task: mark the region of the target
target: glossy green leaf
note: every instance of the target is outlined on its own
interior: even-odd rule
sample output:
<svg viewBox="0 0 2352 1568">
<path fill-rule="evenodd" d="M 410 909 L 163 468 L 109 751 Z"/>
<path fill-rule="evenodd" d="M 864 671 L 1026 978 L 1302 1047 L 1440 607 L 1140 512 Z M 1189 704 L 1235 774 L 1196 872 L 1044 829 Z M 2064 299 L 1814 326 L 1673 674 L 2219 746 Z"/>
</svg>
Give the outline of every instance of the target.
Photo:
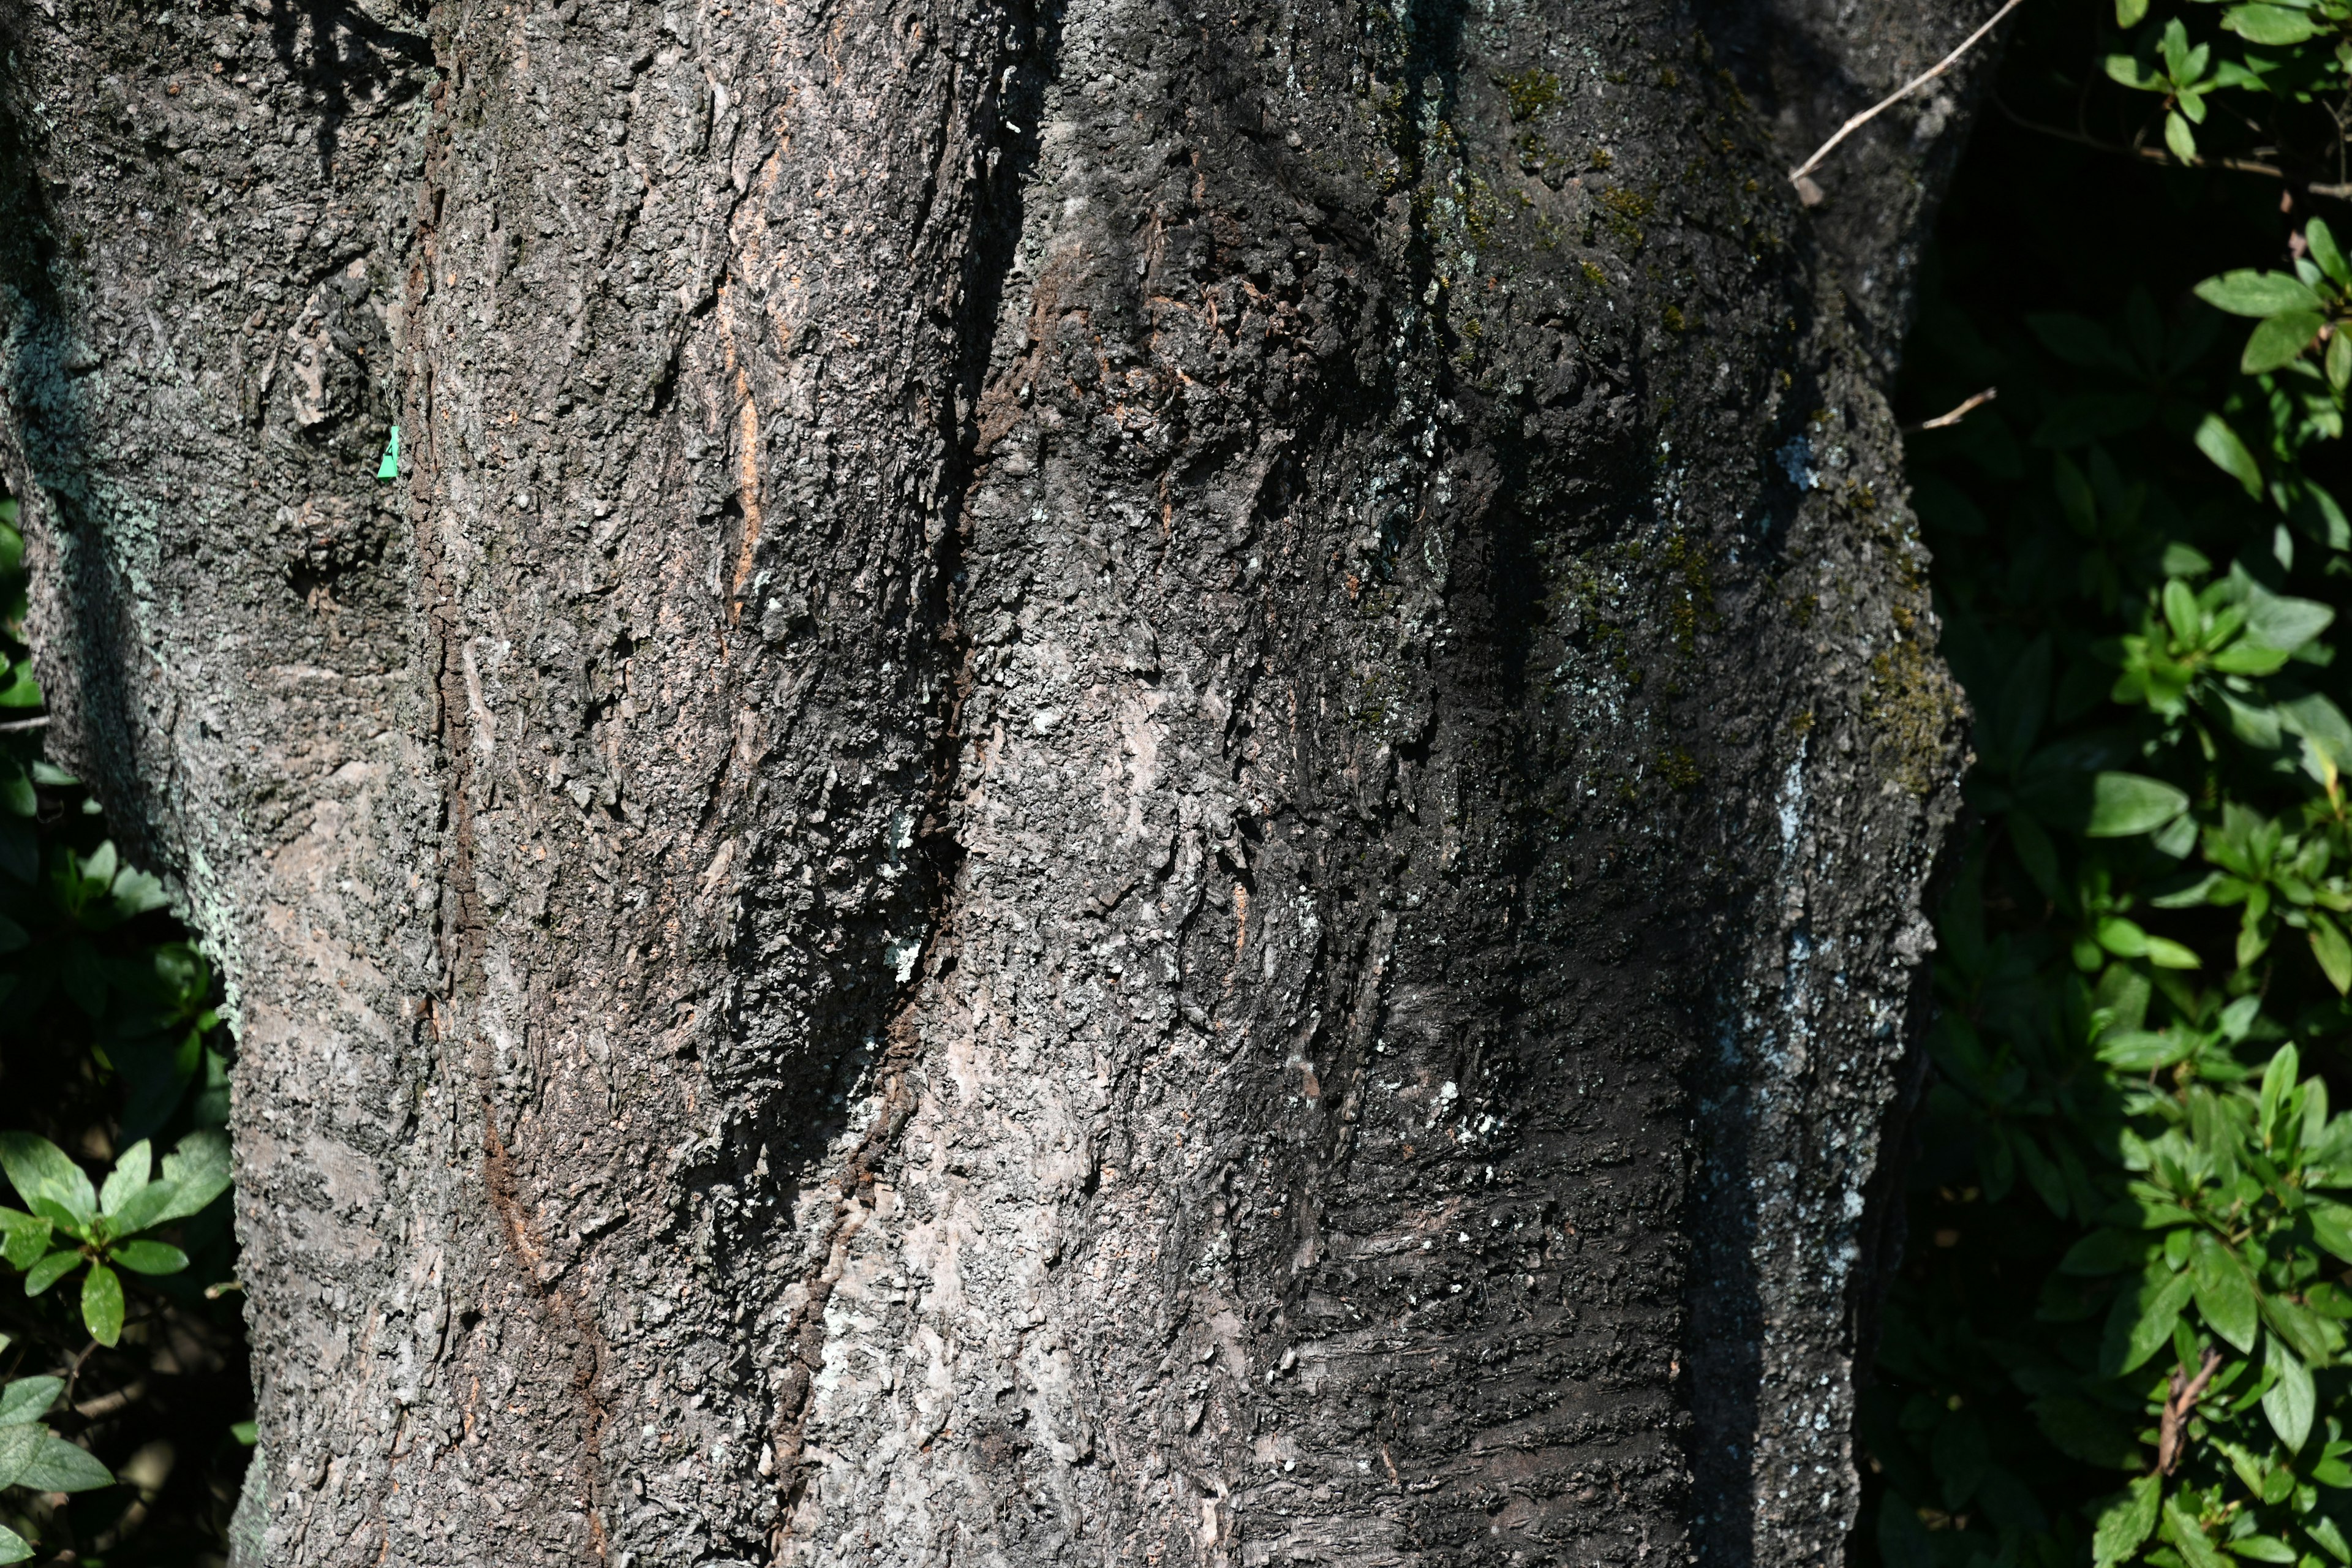
<svg viewBox="0 0 2352 1568">
<path fill-rule="evenodd" d="M 2242 439 L 2220 415 L 2207 414 L 2195 431 L 2194 443 L 2204 455 L 2244 489 L 2249 496 L 2259 498 L 2263 490 L 2260 466 Z"/>
<path fill-rule="evenodd" d="M 36 1553 L 33 1546 L 16 1531 L 0 1525 L 0 1564 L 11 1563 L 28 1560 Z"/>
<path fill-rule="evenodd" d="M 151 1240 L 132 1240 L 117 1245 L 110 1254 L 113 1262 L 131 1271 L 150 1275 L 164 1275 L 177 1272 L 187 1267 L 187 1255 L 176 1247 Z"/>
<path fill-rule="evenodd" d="M 2347 1263 L 2352 1263 L 2352 1208 L 2331 1200 L 2314 1198 L 2306 1201 L 2305 1213 L 2319 1244 L 2329 1252 Z"/>
<path fill-rule="evenodd" d="M 2325 321 L 2317 310 L 2290 310 L 2263 320 L 2253 331 L 2242 355 L 2240 368 L 2247 374 L 2263 374 L 2294 363 L 2315 339 Z"/>
<path fill-rule="evenodd" d="M 2138 1478 L 2101 1509 L 2093 1537 L 2094 1562 L 2102 1568 L 2126 1560 L 2156 1529 L 2161 1498 L 2162 1479 L 2152 1474 Z"/>
<path fill-rule="evenodd" d="M 92 1337 L 103 1345 L 113 1346 L 119 1340 L 124 1318 L 125 1301 L 120 1279 L 114 1270 L 102 1262 L 93 1262 L 85 1275 L 79 1305 L 83 1321 Z"/>
<path fill-rule="evenodd" d="M 110 1216 L 117 1215 L 127 1200 L 148 1184 L 153 1169 L 149 1143 L 142 1139 L 122 1152 L 100 1192 L 100 1212 Z"/>
<path fill-rule="evenodd" d="M 29 1132 L 0 1132 L 0 1167 L 29 1205 L 43 1198 L 51 1200 L 74 1221 L 85 1225 L 97 1214 L 96 1194 L 85 1172 L 53 1143 Z"/>
<path fill-rule="evenodd" d="M 75 1492 L 96 1489 L 115 1484 L 116 1478 L 106 1467 L 86 1450 L 37 1426 L 23 1429 L 37 1433 L 39 1438 L 17 1480 L 17 1484 L 41 1491 Z"/>
<path fill-rule="evenodd" d="M 35 1424 L 18 1424 L 0 1427 L 0 1488 L 23 1484 L 25 1476 L 47 1433 L 46 1428 Z"/>
<path fill-rule="evenodd" d="M 2312 600 L 2276 595 L 2257 588 L 2250 593 L 2247 602 L 2246 638 L 2265 647 L 2294 651 L 2320 637 L 2336 617 L 2333 607 Z"/>
<path fill-rule="evenodd" d="M 2191 1280 L 2186 1273 L 2173 1274 L 2158 1269 L 2161 1279 L 2152 1275 L 2117 1293 L 2107 1320 L 2101 1362 L 2110 1373 L 2126 1373 L 2140 1367 L 2170 1340 L 2174 1324 L 2191 1294 Z"/>
<path fill-rule="evenodd" d="M 2192 1513 L 2184 1510 L 2175 1499 L 2166 1499 L 2163 1505 L 2161 1524 L 2163 1538 L 2175 1548 L 2186 1568 L 2231 1568 L 2229 1559 L 2212 1544 Z"/>
<path fill-rule="evenodd" d="M 2269 46 L 2288 46 L 2302 43 L 2318 36 L 2320 29 L 2306 10 L 2288 6 L 2264 4 L 2233 5 L 2224 15 L 2222 26 L 2252 43 Z"/>
<path fill-rule="evenodd" d="M 2260 1333 L 2260 1322 L 2254 1285 L 2242 1263 L 2210 1231 L 2196 1234 L 2189 1268 L 2196 1307 L 2206 1326 L 2242 1352 L 2252 1352 Z"/>
<path fill-rule="evenodd" d="M 2120 772 L 2103 772 L 2094 775 L 2090 813 L 2084 831 L 2091 837 L 2120 837 L 2148 832 L 2164 826 L 2189 807 L 2189 796 L 2176 786 L 2153 778 Z"/>
<path fill-rule="evenodd" d="M 25 1294 L 29 1297 L 41 1295 L 84 1260 L 79 1252 L 59 1250 L 41 1258 L 27 1273 L 25 1283 Z"/>
<path fill-rule="evenodd" d="M 64 1386 L 63 1380 L 49 1376 L 29 1376 L 12 1380 L 0 1393 L 0 1426 L 19 1425 L 39 1419 L 55 1402 Z"/>
<path fill-rule="evenodd" d="M 2273 1431 L 2289 1449 L 2300 1451 L 2310 1434 L 2316 1405 L 2315 1384 L 2310 1372 L 2302 1360 L 2275 1334 L 2268 1336 L 2265 1366 L 2277 1375 L 2271 1388 L 2262 1396 L 2261 1406 Z"/>
<path fill-rule="evenodd" d="M 2194 291 L 2199 299 L 2225 311 L 2244 316 L 2265 317 L 2294 311 L 2318 312 L 2323 301 L 2312 289 L 2290 274 L 2240 268 L 2198 283 Z"/>
<path fill-rule="evenodd" d="M 233 1179 L 231 1148 L 226 1134 L 214 1130 L 201 1130 L 187 1134 L 163 1162 L 163 1179 L 174 1184 L 173 1197 L 151 1224 L 194 1216 L 230 1187 Z"/>
<path fill-rule="evenodd" d="M 9 1265 L 20 1269 L 28 1268 L 46 1253 L 55 1227 L 51 1220 L 0 1206 L 0 1254 Z"/>
<path fill-rule="evenodd" d="M 2195 136 L 2188 118 L 2177 110 L 2166 113 L 2163 127 L 2164 139 L 2168 150 L 2184 163 L 2194 163 L 2198 159 L 2199 153 Z"/>
</svg>

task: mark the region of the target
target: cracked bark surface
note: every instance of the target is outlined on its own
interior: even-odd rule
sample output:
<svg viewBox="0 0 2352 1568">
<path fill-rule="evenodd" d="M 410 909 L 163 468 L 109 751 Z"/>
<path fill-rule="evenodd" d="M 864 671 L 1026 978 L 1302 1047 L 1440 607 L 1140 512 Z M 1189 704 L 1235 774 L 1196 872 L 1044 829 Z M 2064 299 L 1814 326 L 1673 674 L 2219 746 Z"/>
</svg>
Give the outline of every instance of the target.
<svg viewBox="0 0 2352 1568">
<path fill-rule="evenodd" d="M 1190 8 L 1150 0 L 247 5 L 8 4 L 1 458 L 28 517 L 56 731 L 141 857 L 171 878 L 234 987 L 239 1214 L 263 1431 L 237 1525 L 244 1563 L 1450 1563 L 1824 1562 L 1839 1553 L 1855 1500 L 1846 1434 L 1882 1121 L 1895 1100 L 1927 872 L 1951 810 L 1958 735 L 1874 358 L 1887 318 L 1847 302 L 1835 267 L 1900 268 L 1960 115 L 1906 129 L 1850 174 L 1832 207 L 1908 203 L 1873 255 L 1795 206 L 1783 140 L 1678 5 Z M 1878 0 L 1854 8 L 1871 45 L 1960 25 Z M 397 423 L 400 478 L 372 477 Z"/>
</svg>

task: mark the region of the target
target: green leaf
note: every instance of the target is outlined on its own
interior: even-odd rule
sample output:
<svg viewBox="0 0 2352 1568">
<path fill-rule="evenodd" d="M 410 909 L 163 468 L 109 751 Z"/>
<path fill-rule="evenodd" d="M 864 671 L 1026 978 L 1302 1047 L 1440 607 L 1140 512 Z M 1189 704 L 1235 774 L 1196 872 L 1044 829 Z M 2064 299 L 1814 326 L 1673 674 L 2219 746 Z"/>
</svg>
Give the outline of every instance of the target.
<svg viewBox="0 0 2352 1568">
<path fill-rule="evenodd" d="M 173 1198 L 150 1224 L 194 1216 L 231 1186 L 233 1178 L 231 1149 L 227 1135 L 215 1130 L 201 1130 L 188 1133 L 163 1162 L 163 1178 L 175 1184 Z"/>
<path fill-rule="evenodd" d="M 2198 1043 L 2198 1037 L 2189 1032 L 2120 1031 L 2105 1037 L 2098 1044 L 2095 1054 L 2101 1061 L 2127 1073 L 2137 1074 L 2167 1068 L 2192 1054 Z"/>
<path fill-rule="evenodd" d="M 142 1139 L 123 1152 L 107 1178 L 100 1194 L 100 1211 L 110 1217 L 119 1215 L 125 1202 L 149 1184 L 153 1167 L 149 1143 Z"/>
<path fill-rule="evenodd" d="M 38 1427 L 25 1428 L 38 1434 L 39 1439 L 16 1484 L 42 1491 L 73 1492 L 95 1489 L 115 1484 L 114 1475 L 89 1452 Z"/>
<path fill-rule="evenodd" d="M 2317 310 L 2291 310 L 2264 319 L 2253 331 L 2242 355 L 2240 369 L 2247 374 L 2257 374 L 2274 370 L 2294 362 L 2316 337 L 2325 321 Z"/>
<path fill-rule="evenodd" d="M 2083 832 L 2093 837 L 2123 837 L 2148 832 L 2165 825 L 2189 808 L 2189 796 L 2173 785 L 2140 775 L 2116 772 L 2101 772 L 2094 777 L 2090 815 Z"/>
<path fill-rule="evenodd" d="M 61 1379 L 46 1375 L 16 1379 L 0 1391 L 0 1426 L 19 1425 L 37 1420 L 54 1403 L 65 1385 Z"/>
<path fill-rule="evenodd" d="M 2157 1524 L 2161 1496 L 2161 1477 L 2147 1474 L 2136 1479 L 2121 1493 L 2110 1500 L 2100 1512 L 2094 1535 L 2093 1551 L 2095 1563 L 2101 1568 L 2125 1561 L 2145 1542 Z"/>
<path fill-rule="evenodd" d="M 2252 1353 L 2261 1329 L 2254 1284 L 2241 1263 L 2210 1232 L 2199 1232 L 2192 1244 L 2189 1269 L 2197 1309 L 2209 1329 L 2243 1352 Z"/>
<path fill-rule="evenodd" d="M 2256 1136 L 2267 1146 L 2280 1108 L 2293 1089 L 2299 1075 L 2299 1051 L 2294 1044 L 2288 1043 L 2273 1054 L 2266 1065 L 2259 1089 L 2259 1124 Z"/>
<path fill-rule="evenodd" d="M 20 1269 L 27 1268 L 47 1252 L 54 1226 L 50 1220 L 0 1206 L 0 1255 L 10 1265 Z"/>
<path fill-rule="evenodd" d="M 2335 1349 L 2342 1344 L 2341 1331 L 2331 1322 L 2304 1306 L 2278 1294 L 2264 1294 L 2258 1299 L 2265 1324 L 2305 1361 L 2326 1365 Z"/>
<path fill-rule="evenodd" d="M 2219 415 L 2208 413 L 2199 426 L 2193 440 L 2201 453 L 2242 486 L 2250 497 L 2259 498 L 2263 490 L 2260 468 L 2254 458 L 2227 422 Z"/>
<path fill-rule="evenodd" d="M 0 756 L 0 808 L 16 817 L 34 817 L 38 810 L 38 796 L 21 764 L 13 758 Z"/>
<path fill-rule="evenodd" d="M 34 1548 L 19 1534 L 5 1526 L 0 1526 L 0 1565 L 26 1561 L 34 1555 Z"/>
<path fill-rule="evenodd" d="M 2116 1296 L 2105 1325 L 2102 1355 L 2103 1368 L 2114 1375 L 2137 1370 L 2170 1340 L 2174 1323 L 2191 1295 L 2191 1280 L 2186 1273 L 2171 1274 L 2158 1264 L 2136 1287 L 2124 1289 Z"/>
<path fill-rule="evenodd" d="M 2315 959 L 2329 982 L 2341 995 L 2352 991 L 2352 945 L 2339 927 L 2328 916 L 2313 911 L 2309 940 Z"/>
<path fill-rule="evenodd" d="M 2275 1332 L 2268 1337 L 2266 1366 L 2278 1374 L 2271 1388 L 2262 1396 L 2261 1405 L 2274 1432 L 2290 1450 L 2300 1451 L 2309 1436 L 2315 1408 L 2315 1395 L 2313 1379 L 2307 1367 Z"/>
<path fill-rule="evenodd" d="M 2150 1256 L 2151 1239 L 2143 1235 L 2103 1227 L 2085 1236 L 2072 1246 L 2058 1265 L 2062 1273 L 2091 1277 L 2145 1268 Z"/>
<path fill-rule="evenodd" d="M 2183 1510 L 2176 1500 L 2166 1500 L 2162 1510 L 2162 1532 L 2165 1539 L 2177 1549 L 2186 1568 L 2230 1568 L 2229 1560 L 2210 1542 L 2192 1514 Z"/>
<path fill-rule="evenodd" d="M 2291 656 L 2288 651 L 2269 647 L 2249 638 L 2240 638 L 2223 648 L 2210 659 L 2211 667 L 2221 673 L 2249 676 L 2265 676 L 2275 673 L 2286 664 Z"/>
<path fill-rule="evenodd" d="M 0 682 L 0 709 L 19 708 L 37 708 L 43 705 L 45 699 L 30 661 L 23 659 L 16 664 L 5 682 Z M 0 669 L 6 669 L 5 659 L 0 659 Z"/>
<path fill-rule="evenodd" d="M 2288 311 L 2319 311 L 2324 304 L 2314 289 L 2287 273 L 2237 269 L 2196 284 L 2194 293 L 2202 300 L 2230 313 L 2251 317 L 2268 317 Z"/>
<path fill-rule="evenodd" d="M 158 1180 L 149 1184 L 131 1195 L 113 1217 L 113 1231 L 120 1236 L 129 1236 L 163 1222 L 163 1217 L 179 1197 L 179 1184 L 169 1180 Z"/>
<path fill-rule="evenodd" d="M 47 1140 L 27 1132 L 0 1132 L 0 1167 L 31 1206 L 41 1197 L 51 1200 L 77 1223 L 86 1226 L 96 1215 L 96 1194 L 86 1173 L 64 1152 Z"/>
<path fill-rule="evenodd" d="M 188 1258 L 180 1248 L 151 1240 L 134 1240 L 120 1244 L 111 1250 L 110 1257 L 113 1262 L 129 1270 L 149 1275 L 162 1275 L 178 1272 L 187 1267 Z"/>
<path fill-rule="evenodd" d="M 85 1277 L 80 1301 L 81 1316 L 89 1332 L 100 1344 L 111 1347 L 119 1342 L 124 1316 L 124 1298 L 119 1276 L 103 1262 L 93 1262 Z"/>
<path fill-rule="evenodd" d="M 2117 27 L 2129 28 L 2137 25 L 2147 16 L 2150 0 L 2115 0 L 2115 10 Z"/>
<path fill-rule="evenodd" d="M 82 1261 L 81 1256 L 78 1252 L 60 1250 L 43 1258 L 28 1271 L 25 1282 L 25 1292 L 27 1297 L 39 1296 Z"/>
<path fill-rule="evenodd" d="M 2184 163 L 2194 163 L 2198 158 L 2198 150 L 2194 133 L 2188 120 L 2179 111 L 2167 112 L 2164 123 L 2164 137 L 2168 149 Z"/>
<path fill-rule="evenodd" d="M 2315 601 L 2275 595 L 2255 585 L 2248 594 L 2245 637 L 2265 647 L 2294 652 L 2322 635 L 2336 616 L 2332 607 Z"/>
<path fill-rule="evenodd" d="M 2305 240 L 2311 258 L 2327 278 L 2340 286 L 2352 287 L 2352 264 L 2347 262 L 2333 235 L 2331 226 L 2322 218 L 2314 217 L 2305 226 Z"/>
<path fill-rule="evenodd" d="M 2055 1396 L 2034 1400 L 2031 1407 L 2043 1434 L 2060 1452 L 2088 1464 L 2111 1468 L 2137 1469 L 2142 1462 L 2142 1450 L 2128 1428 L 2112 1414 L 2081 1399 Z"/>
<path fill-rule="evenodd" d="M 247 1420 L 232 1424 L 229 1430 L 234 1440 L 246 1447 L 253 1447 L 257 1440 L 257 1421 Z"/>
<path fill-rule="evenodd" d="M 0 1487 L 17 1485 L 31 1464 L 44 1436 L 47 1436 L 47 1429 L 32 1423 L 0 1427 Z"/>
<path fill-rule="evenodd" d="M 2311 1197 L 2306 1200 L 2305 1214 L 2321 1246 L 2345 1262 L 2352 1263 L 2352 1208 L 2330 1200 Z"/>
<path fill-rule="evenodd" d="M 2299 44 L 2319 35 L 2320 29 L 2305 11 L 2267 4 L 2252 4 L 2234 6 L 2225 13 L 2221 26 L 2254 44 L 2275 47 Z"/>
</svg>

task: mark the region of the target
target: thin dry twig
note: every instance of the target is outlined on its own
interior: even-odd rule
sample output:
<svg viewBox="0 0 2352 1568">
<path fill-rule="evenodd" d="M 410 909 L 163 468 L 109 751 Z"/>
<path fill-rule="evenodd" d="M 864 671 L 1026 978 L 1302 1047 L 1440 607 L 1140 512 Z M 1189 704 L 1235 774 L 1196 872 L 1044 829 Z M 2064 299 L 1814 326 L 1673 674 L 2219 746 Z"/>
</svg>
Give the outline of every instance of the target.
<svg viewBox="0 0 2352 1568">
<path fill-rule="evenodd" d="M 2208 168 L 2288 180 L 2287 170 L 2257 159 L 2200 156 L 2183 164 L 2168 151 L 2136 144 L 2128 146 L 2106 142 L 2086 134 L 2028 119 L 2017 112 L 1995 94 L 1993 101 L 2001 115 L 2021 129 L 2113 154 L 2167 165 Z M 2308 183 L 2300 187 L 2309 196 L 2352 201 L 2352 182 L 2337 184 Z"/>
<path fill-rule="evenodd" d="M 1990 386 L 1968 397 L 1948 412 L 1906 428 L 1909 432 L 1948 428 L 1958 425 L 1968 414 L 1997 397 L 1997 388 Z"/>
<path fill-rule="evenodd" d="M 1805 163 L 1790 173 L 1790 179 L 1802 193 L 1808 176 L 1840 142 L 1875 116 L 1945 72 L 2023 1 L 2007 0 L 1998 11 L 1936 65 L 1868 109 L 1848 119 Z M 1818 199 L 1817 194 L 1807 204 Z"/>
</svg>

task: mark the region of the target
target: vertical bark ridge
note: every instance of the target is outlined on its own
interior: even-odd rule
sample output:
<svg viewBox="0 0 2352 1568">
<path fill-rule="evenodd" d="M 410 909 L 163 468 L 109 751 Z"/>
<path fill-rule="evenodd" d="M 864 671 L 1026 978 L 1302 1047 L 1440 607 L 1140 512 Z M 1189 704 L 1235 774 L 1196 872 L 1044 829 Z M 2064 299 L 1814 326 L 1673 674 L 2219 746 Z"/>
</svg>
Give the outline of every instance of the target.
<svg viewBox="0 0 2352 1568">
<path fill-rule="evenodd" d="M 1688 1550 L 1818 1561 L 1851 1513 L 1843 1432 L 1853 1194 L 1873 1170 L 1921 877 L 1948 802 L 1953 711 L 1868 359 L 1776 173 L 1783 162 L 1674 4 L 1591 16 L 1418 0 L 1215 13 L 1162 0 L 448 3 L 418 10 L 193 10 L 152 26 L 106 0 L 61 0 L 68 22 L 16 20 L 16 197 L 67 248 L 23 247 L 0 305 L 12 395 L 0 448 L 35 520 L 60 720 L 182 884 L 238 988 L 240 1207 L 262 1392 L 247 1561 L 468 1563 L 1633 1562 Z M 42 132 L 37 103 L 89 79 L 121 103 Z M 1691 1271 L 1720 1268 L 1745 1304 L 1688 1317 Z M 1762 1188 L 1693 1173 L 1742 1138 Z M 395 487 L 368 477 L 396 412 L 409 466 Z"/>
</svg>

